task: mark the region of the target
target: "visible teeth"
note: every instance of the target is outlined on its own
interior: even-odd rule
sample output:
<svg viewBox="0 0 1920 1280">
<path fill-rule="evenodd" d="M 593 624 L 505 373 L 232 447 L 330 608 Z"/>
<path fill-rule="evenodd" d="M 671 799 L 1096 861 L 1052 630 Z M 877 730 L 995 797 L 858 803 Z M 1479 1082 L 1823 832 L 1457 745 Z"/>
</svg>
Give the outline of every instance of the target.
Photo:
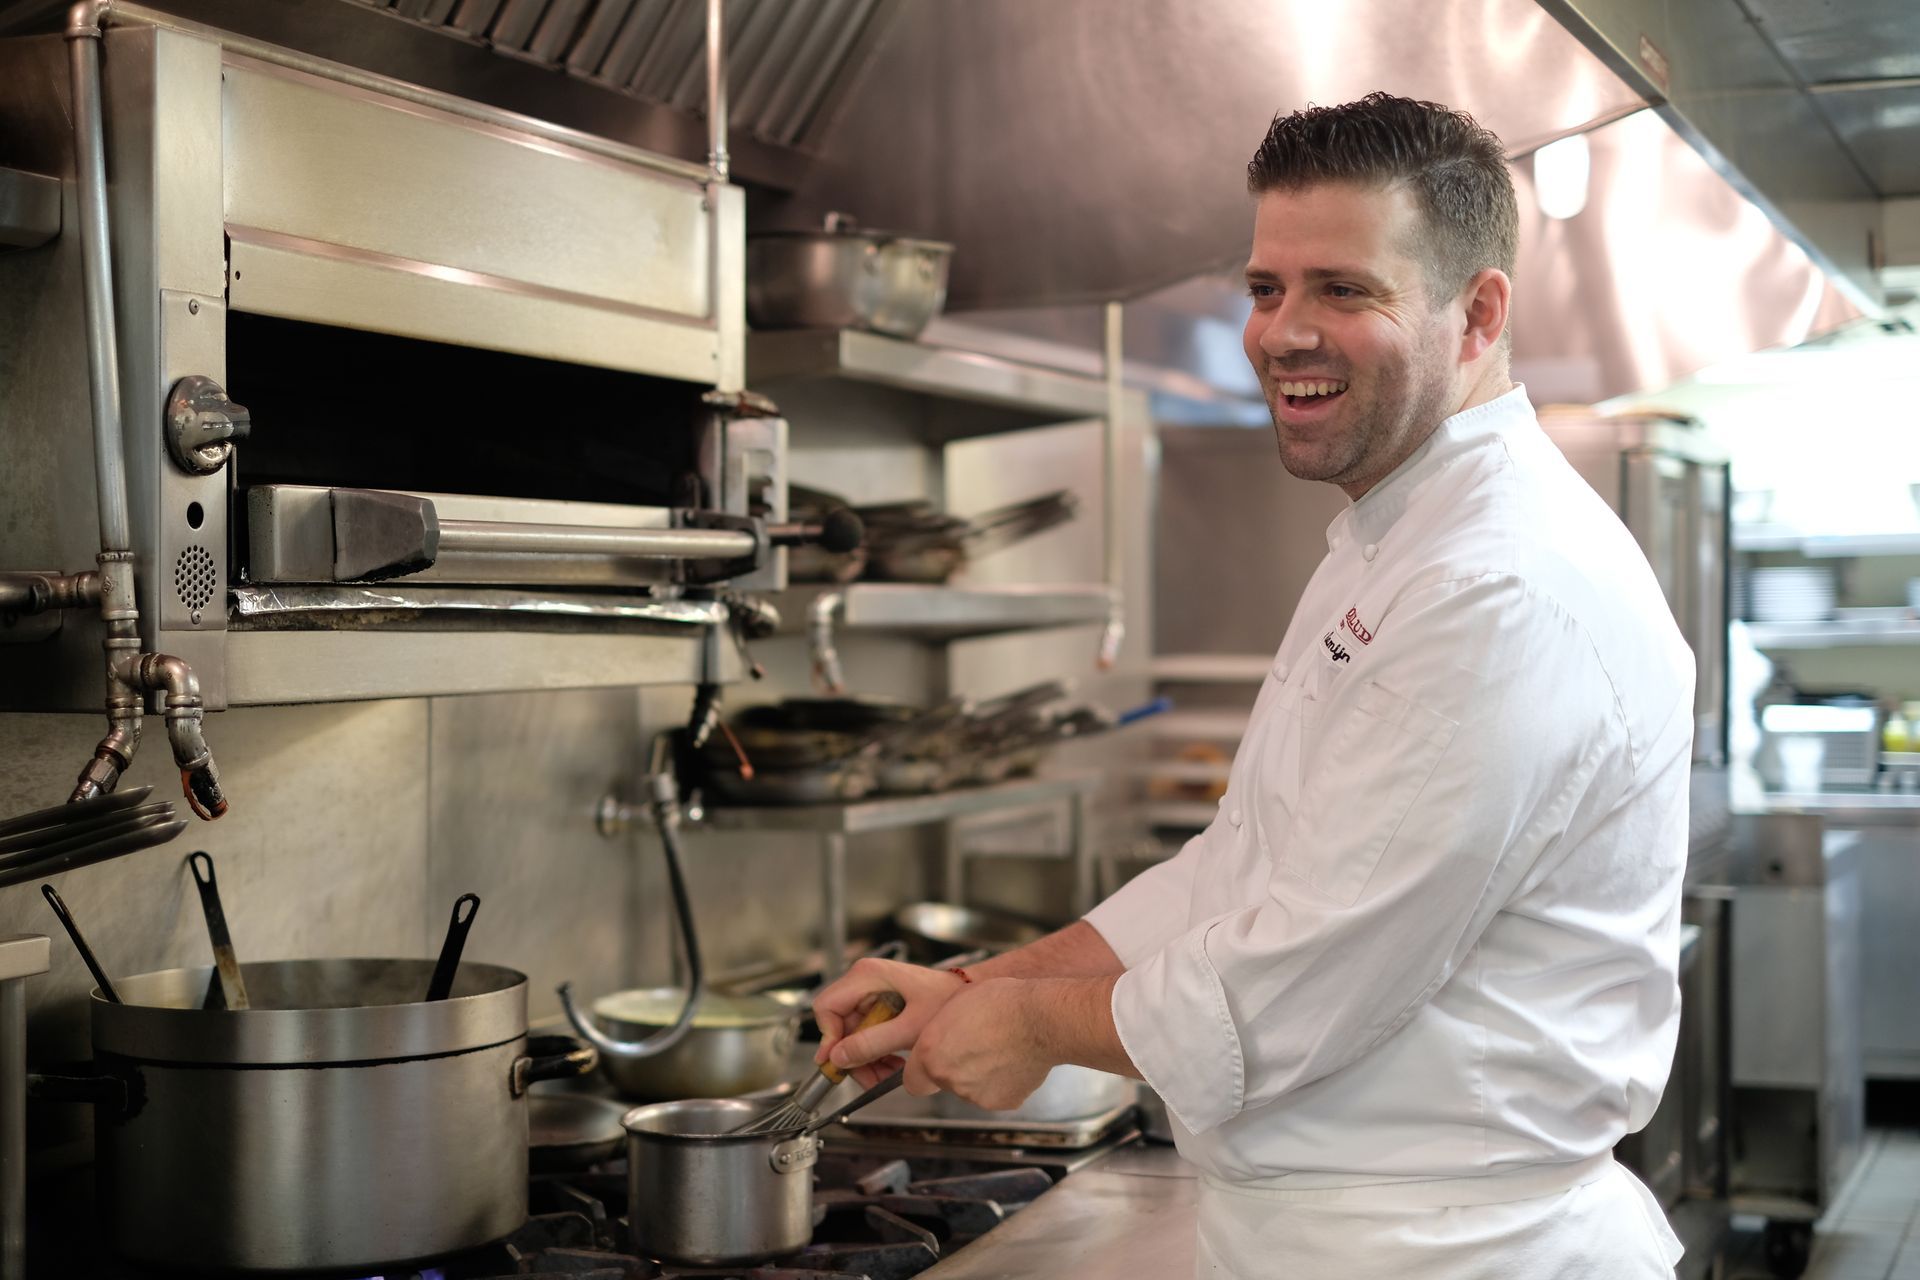
<svg viewBox="0 0 1920 1280">
<path fill-rule="evenodd" d="M 1346 390 L 1348 384 L 1343 381 L 1283 382 L 1279 386 L 1284 395 L 1296 397 L 1317 396 L 1332 394 Z"/>
</svg>

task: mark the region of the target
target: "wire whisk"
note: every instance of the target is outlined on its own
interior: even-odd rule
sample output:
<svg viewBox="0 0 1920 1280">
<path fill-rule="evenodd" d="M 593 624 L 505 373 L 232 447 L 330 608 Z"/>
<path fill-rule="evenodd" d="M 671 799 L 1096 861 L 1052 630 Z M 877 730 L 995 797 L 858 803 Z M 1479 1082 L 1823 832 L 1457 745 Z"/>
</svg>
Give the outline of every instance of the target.
<svg viewBox="0 0 1920 1280">
<path fill-rule="evenodd" d="M 783 1104 L 735 1131 L 742 1135 L 770 1134 L 804 1127 L 809 1123 L 828 1092 L 845 1078 L 845 1073 L 829 1061 L 821 1063 L 818 1070 Z M 879 994 L 857 1029 L 864 1030 L 891 1020 L 904 1009 L 905 999 L 896 992 L 887 991 Z"/>
</svg>

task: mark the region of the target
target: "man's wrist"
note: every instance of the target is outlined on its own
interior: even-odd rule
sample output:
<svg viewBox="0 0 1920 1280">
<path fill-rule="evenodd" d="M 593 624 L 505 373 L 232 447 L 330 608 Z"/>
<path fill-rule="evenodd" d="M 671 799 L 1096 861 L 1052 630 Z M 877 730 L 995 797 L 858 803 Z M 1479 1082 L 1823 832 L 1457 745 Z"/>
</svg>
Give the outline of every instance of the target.
<svg viewBox="0 0 1920 1280">
<path fill-rule="evenodd" d="M 1037 1055 L 1051 1064 L 1086 1062 L 1090 1057 L 1100 1057 L 1105 1041 L 1112 1037 L 1110 1007 L 1115 977 L 1053 978 L 1015 981 L 1018 1014 Z"/>
</svg>

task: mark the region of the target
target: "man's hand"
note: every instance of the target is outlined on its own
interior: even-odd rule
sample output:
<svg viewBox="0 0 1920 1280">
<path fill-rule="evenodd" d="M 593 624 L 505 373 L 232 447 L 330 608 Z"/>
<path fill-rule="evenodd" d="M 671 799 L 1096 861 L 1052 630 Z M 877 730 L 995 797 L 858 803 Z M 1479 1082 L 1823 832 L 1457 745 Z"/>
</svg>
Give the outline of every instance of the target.
<svg viewBox="0 0 1920 1280">
<path fill-rule="evenodd" d="M 855 1077 L 863 1087 L 870 1087 L 900 1068 L 903 1061 L 896 1055 L 914 1046 L 927 1025 L 953 995 L 967 985 L 954 973 L 870 958 L 857 961 L 846 974 L 817 995 L 812 1009 L 822 1032 L 822 1044 L 815 1061 L 829 1061 Z M 896 991 L 907 1001 L 902 1012 L 887 1023 L 862 1031 L 853 1031 L 879 992 Z"/>
<path fill-rule="evenodd" d="M 1031 995 L 1039 989 L 1036 983 L 1015 979 L 992 979 L 965 986 L 951 995 L 920 1035 L 905 1069 L 904 1087 L 912 1094 L 926 1096 L 945 1090 L 968 1102 L 990 1110 L 1011 1110 L 1041 1087 L 1054 1063 L 1041 1013 Z"/>
</svg>

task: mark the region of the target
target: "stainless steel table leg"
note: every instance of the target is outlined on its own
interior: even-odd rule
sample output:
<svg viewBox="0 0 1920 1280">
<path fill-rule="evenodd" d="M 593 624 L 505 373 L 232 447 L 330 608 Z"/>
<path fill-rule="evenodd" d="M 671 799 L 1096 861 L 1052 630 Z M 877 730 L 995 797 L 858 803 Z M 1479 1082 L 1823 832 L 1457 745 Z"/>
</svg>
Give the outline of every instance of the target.
<svg viewBox="0 0 1920 1280">
<path fill-rule="evenodd" d="M 845 970 L 849 928 L 846 872 L 847 838 L 841 833 L 826 833 L 821 836 L 821 869 L 822 907 L 821 940 L 823 955 L 822 977 L 830 980 L 839 976 Z"/>
<path fill-rule="evenodd" d="M 1092 837 L 1091 810 L 1092 793 L 1081 790 L 1071 800 L 1069 841 L 1070 853 L 1073 860 L 1073 909 L 1077 915 L 1083 915 L 1096 904 L 1096 860 Z"/>
<path fill-rule="evenodd" d="M 966 891 L 965 876 L 966 857 L 958 826 L 952 819 L 941 824 L 942 894 L 942 901 L 958 905 L 964 904 Z"/>
<path fill-rule="evenodd" d="M 49 942 L 42 934 L 0 939 L 0 1280 L 21 1280 L 25 1275 L 25 1102 L 26 1068 L 25 979 L 49 969 Z"/>
</svg>

